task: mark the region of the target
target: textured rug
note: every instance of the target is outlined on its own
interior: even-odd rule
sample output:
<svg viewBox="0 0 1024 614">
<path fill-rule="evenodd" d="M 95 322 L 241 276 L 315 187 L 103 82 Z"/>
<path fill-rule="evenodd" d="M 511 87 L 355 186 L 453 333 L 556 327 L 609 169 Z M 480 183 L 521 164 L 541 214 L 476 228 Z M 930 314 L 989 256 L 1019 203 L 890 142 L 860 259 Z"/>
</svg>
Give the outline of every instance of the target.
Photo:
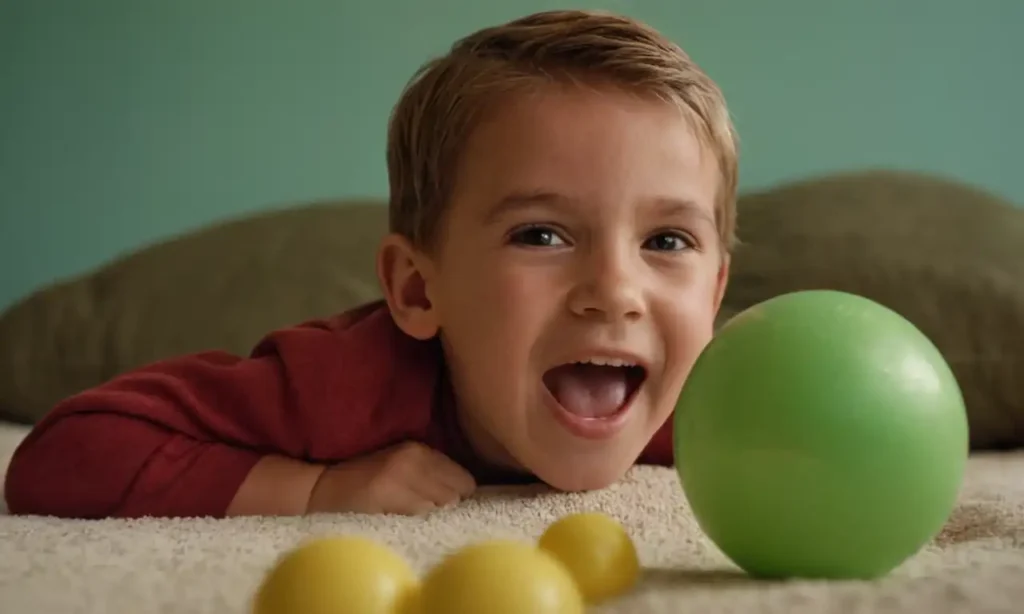
<svg viewBox="0 0 1024 614">
<path fill-rule="evenodd" d="M 475 541 L 499 537 L 535 540 L 552 521 L 572 512 L 597 509 L 620 519 L 635 540 L 645 570 L 641 582 L 631 594 L 591 610 L 596 613 L 786 613 L 928 612 L 932 614 L 1023 612 L 1024 597 L 1024 453 L 974 456 L 958 507 L 939 538 L 888 577 L 874 582 L 764 582 L 751 580 L 735 569 L 700 532 L 688 509 L 672 470 L 638 467 L 621 484 L 601 492 L 567 495 L 535 488 L 482 491 L 474 500 L 424 518 L 339 515 L 295 518 L 69 521 L 50 518 L 0 516 L 0 611 L 9 614 L 233 614 L 246 612 L 256 585 L 279 554 L 312 535 L 361 534 L 377 539 L 403 554 L 420 573 L 450 550 Z M 23 431 L 18 428 L 0 427 L 0 462 L 4 464 Z"/>
</svg>

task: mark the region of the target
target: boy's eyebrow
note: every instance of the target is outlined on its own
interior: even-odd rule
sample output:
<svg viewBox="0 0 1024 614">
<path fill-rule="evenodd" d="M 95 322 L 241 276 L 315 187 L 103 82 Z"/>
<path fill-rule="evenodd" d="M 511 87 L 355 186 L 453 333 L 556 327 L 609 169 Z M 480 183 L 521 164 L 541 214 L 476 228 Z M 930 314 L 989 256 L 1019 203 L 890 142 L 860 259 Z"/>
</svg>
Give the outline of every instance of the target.
<svg viewBox="0 0 1024 614">
<path fill-rule="evenodd" d="M 717 223 L 713 215 L 708 213 L 705 208 L 701 207 L 695 202 L 691 200 L 666 197 L 654 199 L 654 207 L 658 214 L 667 217 L 675 215 L 688 215 L 696 217 L 708 223 L 713 227 L 717 227 Z"/>
<path fill-rule="evenodd" d="M 494 223 L 508 213 L 517 209 L 541 204 L 558 206 L 567 204 L 570 199 L 562 195 L 548 191 L 532 191 L 530 192 L 513 192 L 500 199 L 487 210 L 483 221 L 487 224 Z"/>
<path fill-rule="evenodd" d="M 493 223 L 511 211 L 537 205 L 547 205 L 559 208 L 572 204 L 574 199 L 554 192 L 540 190 L 528 192 L 514 192 L 499 200 L 487 210 L 484 220 L 487 225 Z M 661 216 L 686 215 L 695 216 L 715 227 L 717 224 L 714 217 L 692 200 L 669 197 L 659 197 L 652 200 L 653 208 L 656 213 Z"/>
</svg>

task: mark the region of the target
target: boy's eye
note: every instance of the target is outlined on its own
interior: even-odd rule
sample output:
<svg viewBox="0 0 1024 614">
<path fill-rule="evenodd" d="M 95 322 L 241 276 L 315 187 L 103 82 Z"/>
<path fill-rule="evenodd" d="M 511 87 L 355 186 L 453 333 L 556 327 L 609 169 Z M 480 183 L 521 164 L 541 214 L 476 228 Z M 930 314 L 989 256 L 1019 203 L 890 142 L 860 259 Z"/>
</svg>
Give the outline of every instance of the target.
<svg viewBox="0 0 1024 614">
<path fill-rule="evenodd" d="M 678 233 L 660 233 L 652 237 L 645 242 L 644 248 L 659 251 L 681 251 L 693 247 L 693 242 L 686 237 Z"/>
<path fill-rule="evenodd" d="M 531 226 L 516 231 L 510 236 L 513 243 L 532 246 L 540 246 L 544 247 L 561 245 L 565 243 L 556 231 L 550 228 L 541 226 Z"/>
</svg>

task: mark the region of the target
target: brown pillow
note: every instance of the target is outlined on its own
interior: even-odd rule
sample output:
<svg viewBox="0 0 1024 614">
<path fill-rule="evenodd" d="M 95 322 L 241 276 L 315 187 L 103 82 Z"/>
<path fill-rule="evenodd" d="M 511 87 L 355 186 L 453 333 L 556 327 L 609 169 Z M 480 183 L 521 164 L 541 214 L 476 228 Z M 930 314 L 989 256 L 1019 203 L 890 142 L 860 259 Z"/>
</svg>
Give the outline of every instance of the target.
<svg viewBox="0 0 1024 614">
<path fill-rule="evenodd" d="M 223 349 L 245 355 L 267 331 L 328 315 L 380 296 L 374 266 L 376 246 L 387 227 L 387 209 L 383 202 L 348 203 L 318 203 L 232 220 L 180 236 L 132 253 L 93 272 L 38 291 L 0 314 L 0 418 L 25 423 L 35 422 L 61 398 L 100 383 L 121 372 L 166 357 L 208 349 Z"/>
<path fill-rule="evenodd" d="M 831 176 L 745 195 L 739 202 L 739 236 L 743 244 L 735 252 L 730 283 L 724 303 L 723 319 L 771 296 L 802 289 L 826 288 L 857 293 L 894 309 L 920 328 L 939 347 L 959 380 L 968 408 L 972 445 L 976 448 L 1004 448 L 1024 445 L 1024 211 L 980 190 L 951 181 L 917 174 L 878 171 Z"/>
</svg>

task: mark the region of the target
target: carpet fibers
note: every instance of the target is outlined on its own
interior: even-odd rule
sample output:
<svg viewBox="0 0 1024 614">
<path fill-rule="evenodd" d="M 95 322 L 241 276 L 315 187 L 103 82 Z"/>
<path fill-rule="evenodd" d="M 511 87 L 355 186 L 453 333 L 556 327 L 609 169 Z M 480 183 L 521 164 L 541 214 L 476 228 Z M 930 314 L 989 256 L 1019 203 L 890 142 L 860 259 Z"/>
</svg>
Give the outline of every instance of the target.
<svg viewBox="0 0 1024 614">
<path fill-rule="evenodd" d="M 943 532 L 921 552 L 884 579 L 871 582 L 755 582 L 736 570 L 701 533 L 686 505 L 674 472 L 665 468 L 636 467 L 622 483 L 601 492 L 562 495 L 537 488 L 484 490 L 473 500 L 423 518 L 346 515 L 276 518 L 70 521 L 51 518 L 0 516 L 0 611 L 9 614 L 243 614 L 263 573 L 281 552 L 314 535 L 364 534 L 395 548 L 421 573 L 447 552 L 474 541 L 496 538 L 536 539 L 550 522 L 572 512 L 598 509 L 621 520 L 635 541 L 645 570 L 640 584 L 629 595 L 590 610 L 595 613 L 801 613 L 927 612 L 931 614 L 1023 612 L 1024 605 L 1024 453 L 980 455 L 971 459 L 960 502 Z M 0 463 L 5 463 L 22 430 L 5 426 L 0 432 Z"/>
</svg>

